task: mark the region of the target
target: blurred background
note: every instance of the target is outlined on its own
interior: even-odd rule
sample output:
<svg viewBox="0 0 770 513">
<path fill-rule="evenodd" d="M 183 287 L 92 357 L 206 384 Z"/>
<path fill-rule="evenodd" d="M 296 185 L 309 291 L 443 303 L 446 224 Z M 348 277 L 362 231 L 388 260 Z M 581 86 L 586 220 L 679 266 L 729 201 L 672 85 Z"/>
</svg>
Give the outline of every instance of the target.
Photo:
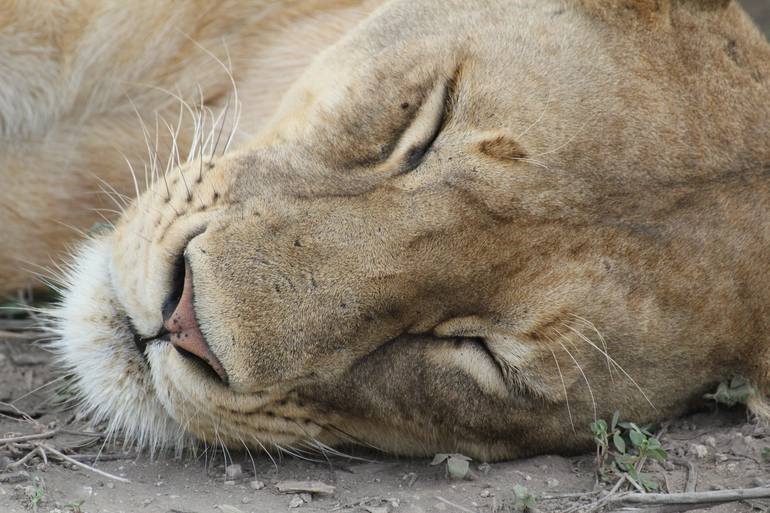
<svg viewBox="0 0 770 513">
<path fill-rule="evenodd" d="M 747 10 L 755 19 L 768 37 L 770 37 L 770 0 L 741 0 L 741 2 Z"/>
</svg>

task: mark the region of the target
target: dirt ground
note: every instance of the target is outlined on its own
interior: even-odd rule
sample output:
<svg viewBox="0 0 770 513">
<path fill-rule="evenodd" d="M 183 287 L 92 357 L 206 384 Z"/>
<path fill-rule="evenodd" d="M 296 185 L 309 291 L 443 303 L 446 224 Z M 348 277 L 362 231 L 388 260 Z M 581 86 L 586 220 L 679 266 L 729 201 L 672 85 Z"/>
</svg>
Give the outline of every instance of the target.
<svg viewBox="0 0 770 513">
<path fill-rule="evenodd" d="M 481 513 L 519 511 L 514 492 L 516 485 L 524 486 L 534 498 L 533 511 L 565 512 L 590 507 L 601 497 L 593 491 L 610 488 L 612 481 L 595 489 L 595 456 L 565 457 L 550 455 L 504 463 L 471 462 L 468 479 L 448 479 L 445 464 L 433 466 L 425 459 L 399 459 L 375 453 L 357 453 L 361 460 L 341 458 L 311 462 L 291 457 L 274 462 L 264 455 L 242 453 L 152 458 L 111 445 L 104 446 L 97 426 L 90 426 L 57 404 L 57 389 L 63 384 L 50 364 L 51 354 L 29 341 L 37 336 L 29 331 L 28 320 L 0 321 L 0 439 L 0 513 L 30 512 L 109 513 L 262 513 L 288 511 L 362 513 L 468 512 Z M 669 462 L 646 464 L 646 470 L 663 491 L 683 492 L 689 475 L 688 463 L 695 466 L 695 490 L 701 491 L 770 486 L 770 429 L 747 420 L 745 410 L 714 408 L 671 423 L 659 438 L 670 455 Z M 282 493 L 279 489 L 287 480 L 312 481 L 333 487 L 327 494 Z M 711 509 L 715 513 L 770 511 L 770 501 L 734 502 Z M 120 482 L 60 459 L 55 451 L 129 482 Z M 38 453 L 14 469 L 13 464 L 41 444 L 49 463 Z M 10 442 L 6 439 L 31 434 L 40 438 Z M 556 497 L 577 492 L 583 496 Z"/>
<path fill-rule="evenodd" d="M 398 459 L 375 453 L 357 453 L 359 460 L 338 458 L 313 462 L 288 457 L 274 462 L 266 456 L 246 453 L 189 455 L 176 459 L 169 455 L 154 459 L 110 445 L 104 446 L 97 429 L 56 403 L 56 389 L 62 382 L 50 365 L 51 355 L 33 343 L 26 321 L 0 322 L 0 439 L 0 513 L 30 512 L 109 513 L 261 513 L 289 511 L 307 512 L 386 513 L 459 512 L 486 513 L 519 511 L 523 508 L 514 493 L 516 484 L 525 487 L 535 500 L 529 504 L 529 511 L 556 512 L 599 511 L 597 503 L 613 482 L 597 484 L 595 456 L 565 457 L 551 455 L 504 463 L 471 462 L 467 480 L 449 480 L 445 464 L 432 466 L 429 460 Z M 664 492 L 682 492 L 688 483 L 700 491 L 770 486 L 770 428 L 751 422 L 741 408 L 727 409 L 714 405 L 711 409 L 670 423 L 659 437 L 670 458 L 666 462 L 646 464 L 646 470 Z M 713 513 L 770 511 L 770 499 L 726 503 L 707 510 Z M 770 34 L 770 0 L 744 0 L 744 4 Z M 292 480 L 328 485 L 325 493 L 283 493 L 277 488 Z M 623 511 L 684 511 L 678 508 L 627 509 Z M 13 465 L 39 446 L 44 447 L 20 465 Z M 93 471 L 97 469 L 129 482 L 117 481 Z M 38 435 L 33 440 L 7 440 L 28 434 Z M 605 504 L 604 511 L 617 511 L 621 507 Z M 72 460 L 84 463 L 91 468 L 75 466 Z M 65 462 L 56 452 L 71 459 Z"/>
</svg>

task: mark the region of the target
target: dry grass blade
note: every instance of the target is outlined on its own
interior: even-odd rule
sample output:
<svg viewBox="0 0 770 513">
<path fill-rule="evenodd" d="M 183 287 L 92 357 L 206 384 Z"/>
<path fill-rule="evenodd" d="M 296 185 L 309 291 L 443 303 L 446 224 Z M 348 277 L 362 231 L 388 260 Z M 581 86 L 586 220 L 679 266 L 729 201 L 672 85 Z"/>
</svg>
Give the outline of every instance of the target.
<svg viewBox="0 0 770 513">
<path fill-rule="evenodd" d="M 474 511 L 452 502 L 442 497 L 436 495 L 435 499 L 451 507 L 467 513 L 475 513 Z"/>
<path fill-rule="evenodd" d="M 110 479 L 125 483 L 130 483 L 130 480 L 123 478 L 95 468 L 66 455 L 57 450 L 45 445 L 40 445 L 41 448 L 57 458 L 82 468 L 89 471 Z"/>
<path fill-rule="evenodd" d="M 685 487 L 685 492 L 691 493 L 696 491 L 697 481 L 698 477 L 697 468 L 695 464 L 691 461 L 683 458 L 675 458 L 670 461 L 678 465 L 687 467 L 688 471 L 686 484 Z"/>
<path fill-rule="evenodd" d="M 14 437 L 0 438 L 0 444 L 16 443 L 28 441 L 35 440 L 45 439 L 54 437 L 60 431 L 56 430 L 52 430 L 44 433 L 37 434 L 16 436 Z"/>
</svg>

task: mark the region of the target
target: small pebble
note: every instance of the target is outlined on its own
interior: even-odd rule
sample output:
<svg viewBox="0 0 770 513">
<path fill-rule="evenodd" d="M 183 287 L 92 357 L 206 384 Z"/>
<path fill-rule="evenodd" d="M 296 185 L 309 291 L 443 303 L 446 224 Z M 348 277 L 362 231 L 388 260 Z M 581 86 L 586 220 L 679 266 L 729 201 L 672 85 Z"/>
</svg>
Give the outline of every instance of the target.
<svg viewBox="0 0 770 513">
<path fill-rule="evenodd" d="M 711 436 L 707 436 L 704 440 L 704 444 L 709 447 L 714 448 L 716 448 L 717 443 L 715 437 Z"/>
<path fill-rule="evenodd" d="M 696 458 L 701 459 L 705 458 L 709 453 L 708 449 L 705 445 L 699 444 L 691 444 L 688 450 L 689 454 L 696 457 Z"/>
<path fill-rule="evenodd" d="M 237 483 L 233 480 L 225 480 L 224 483 L 224 485 L 228 486 L 232 486 L 236 484 Z"/>
<path fill-rule="evenodd" d="M 229 480 L 233 480 L 241 478 L 243 474 L 242 468 L 240 464 L 233 464 L 226 467 L 225 472 L 226 476 Z"/>
<path fill-rule="evenodd" d="M 492 493 L 490 489 L 486 488 L 479 493 L 480 497 L 485 498 L 492 496 Z"/>
<path fill-rule="evenodd" d="M 550 488 L 558 487 L 560 485 L 560 481 L 554 478 L 550 478 L 546 480 L 546 485 Z"/>
<path fill-rule="evenodd" d="M 256 490 L 260 490 L 264 488 L 265 488 L 265 483 L 261 481 L 257 480 L 256 480 L 249 482 L 249 486 L 253 489 Z"/>
<path fill-rule="evenodd" d="M 294 495 L 293 495 L 289 503 L 289 508 L 297 508 L 303 505 L 305 502 L 301 497 L 301 496 L 296 494 Z"/>
</svg>

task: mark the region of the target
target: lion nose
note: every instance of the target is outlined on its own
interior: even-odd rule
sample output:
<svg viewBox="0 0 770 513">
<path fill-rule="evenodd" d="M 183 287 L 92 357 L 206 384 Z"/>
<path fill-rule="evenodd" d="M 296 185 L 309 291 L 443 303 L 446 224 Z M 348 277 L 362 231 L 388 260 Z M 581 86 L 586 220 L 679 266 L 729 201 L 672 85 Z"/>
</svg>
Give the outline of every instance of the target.
<svg viewBox="0 0 770 513">
<path fill-rule="evenodd" d="M 195 313 L 192 273 L 189 263 L 185 260 L 178 265 L 174 287 L 169 298 L 163 306 L 164 328 L 168 331 L 170 342 L 182 356 L 196 360 L 206 368 L 214 373 L 224 384 L 228 383 L 227 373 L 219 360 L 210 348 L 200 329 Z"/>
</svg>

